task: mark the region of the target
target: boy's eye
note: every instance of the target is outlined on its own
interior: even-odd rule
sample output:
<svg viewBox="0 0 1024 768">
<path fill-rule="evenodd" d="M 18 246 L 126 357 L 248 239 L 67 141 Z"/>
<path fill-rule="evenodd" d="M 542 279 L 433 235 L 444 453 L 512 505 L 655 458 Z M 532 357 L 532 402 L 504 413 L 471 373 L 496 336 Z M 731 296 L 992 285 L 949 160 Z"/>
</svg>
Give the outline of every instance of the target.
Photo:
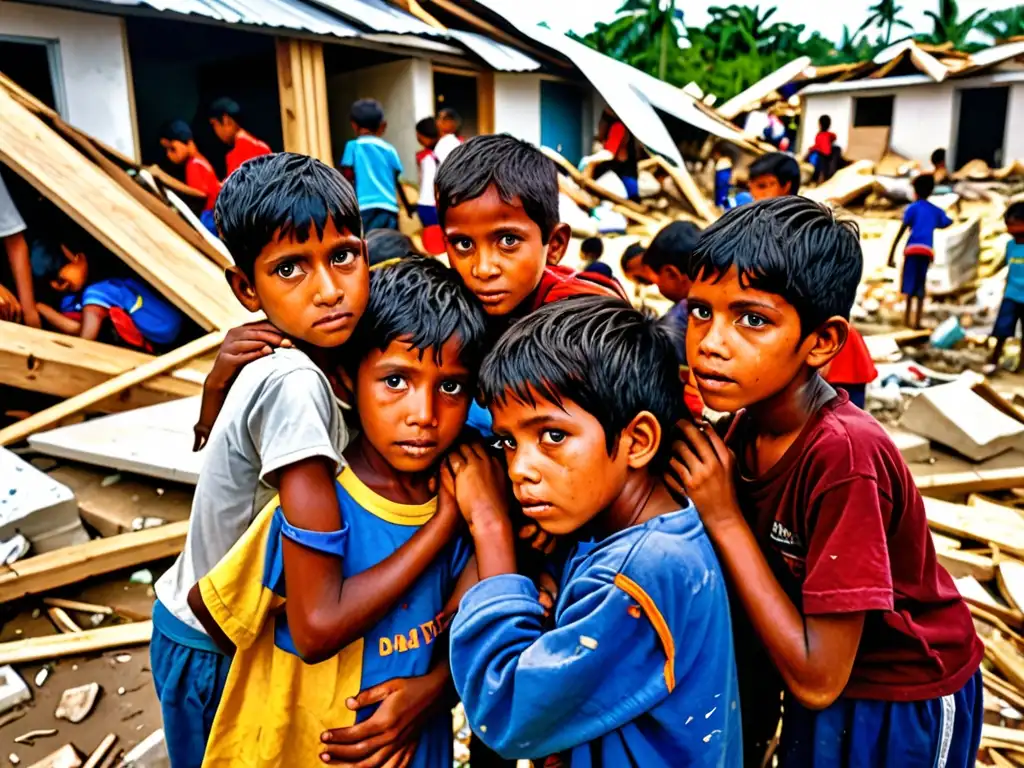
<svg viewBox="0 0 1024 768">
<path fill-rule="evenodd" d="M 283 278 L 290 278 L 301 272 L 298 265 L 295 261 L 287 261 L 280 263 L 273 272 Z"/>
<path fill-rule="evenodd" d="M 559 430 L 548 429 L 543 431 L 541 438 L 541 442 L 545 444 L 554 445 L 562 443 L 566 439 L 566 434 Z"/>
<path fill-rule="evenodd" d="M 408 387 L 407 383 L 403 377 L 394 373 L 384 378 L 383 381 L 390 390 L 400 391 L 407 389 Z"/>
<path fill-rule="evenodd" d="M 711 317 L 711 310 L 703 306 L 697 305 L 691 308 L 690 313 L 692 317 L 698 320 L 709 320 Z"/>
<path fill-rule="evenodd" d="M 348 250 L 341 250 L 333 253 L 331 257 L 331 261 L 334 266 L 346 266 L 351 263 L 356 259 L 357 255 L 354 251 Z"/>
<path fill-rule="evenodd" d="M 460 394 L 463 390 L 463 386 L 460 382 L 454 381 L 443 381 L 439 389 L 445 394 L 453 396 Z"/>
<path fill-rule="evenodd" d="M 504 248 L 511 248 L 516 246 L 522 239 L 516 235 L 510 234 L 503 234 L 499 240 L 499 245 Z"/>
<path fill-rule="evenodd" d="M 510 437 L 502 437 L 498 436 L 492 444 L 492 447 L 498 450 L 515 450 L 516 446 L 515 440 Z"/>
<path fill-rule="evenodd" d="M 739 324 L 742 326 L 753 328 L 760 328 L 766 326 L 768 323 L 767 319 L 762 316 L 752 313 L 745 313 L 740 317 Z"/>
<path fill-rule="evenodd" d="M 457 237 L 450 240 L 453 247 L 458 253 L 469 253 L 473 248 L 473 242 L 471 239 L 463 237 Z"/>
</svg>

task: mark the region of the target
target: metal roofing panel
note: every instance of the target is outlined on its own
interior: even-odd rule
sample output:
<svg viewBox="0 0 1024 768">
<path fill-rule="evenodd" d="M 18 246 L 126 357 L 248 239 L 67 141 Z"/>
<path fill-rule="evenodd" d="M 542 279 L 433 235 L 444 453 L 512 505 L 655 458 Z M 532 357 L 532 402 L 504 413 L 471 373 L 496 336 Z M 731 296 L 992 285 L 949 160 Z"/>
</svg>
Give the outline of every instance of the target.
<svg viewBox="0 0 1024 768">
<path fill-rule="evenodd" d="M 445 37 L 445 32 L 421 21 L 412 15 L 381 0 L 309 0 L 314 4 L 319 5 L 344 17 L 377 32 L 397 34 L 422 35 L 433 37 Z"/>
<path fill-rule="evenodd" d="M 489 65 L 498 71 L 515 72 L 534 71 L 541 68 L 541 64 L 533 58 L 510 46 L 505 45 L 485 36 L 471 32 L 453 29 L 449 29 L 448 34 L 482 59 Z"/>
<path fill-rule="evenodd" d="M 976 53 L 971 56 L 971 63 L 977 66 L 986 66 L 999 63 L 1020 56 L 1024 56 L 1024 41 L 1018 41 L 995 46 Z"/>
</svg>

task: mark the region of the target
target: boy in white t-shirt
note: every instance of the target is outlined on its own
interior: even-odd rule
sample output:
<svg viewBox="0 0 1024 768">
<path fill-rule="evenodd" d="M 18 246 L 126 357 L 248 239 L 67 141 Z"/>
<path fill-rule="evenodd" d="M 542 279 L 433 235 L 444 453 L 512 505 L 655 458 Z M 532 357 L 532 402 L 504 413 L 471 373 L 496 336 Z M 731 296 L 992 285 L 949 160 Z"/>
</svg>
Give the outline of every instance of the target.
<svg viewBox="0 0 1024 768">
<path fill-rule="evenodd" d="M 435 120 L 440 137 L 433 150 L 440 166 L 447 158 L 464 140 L 458 135 L 462 127 L 462 118 L 456 110 L 449 107 L 440 109 Z"/>
<path fill-rule="evenodd" d="M 435 192 L 435 179 L 439 163 L 435 150 L 439 137 L 437 122 L 432 116 L 421 120 L 416 125 L 417 139 L 422 148 L 416 155 L 420 179 L 417 213 L 423 227 L 422 237 L 424 250 L 431 255 L 443 254 L 445 248 L 437 216 Z"/>
</svg>

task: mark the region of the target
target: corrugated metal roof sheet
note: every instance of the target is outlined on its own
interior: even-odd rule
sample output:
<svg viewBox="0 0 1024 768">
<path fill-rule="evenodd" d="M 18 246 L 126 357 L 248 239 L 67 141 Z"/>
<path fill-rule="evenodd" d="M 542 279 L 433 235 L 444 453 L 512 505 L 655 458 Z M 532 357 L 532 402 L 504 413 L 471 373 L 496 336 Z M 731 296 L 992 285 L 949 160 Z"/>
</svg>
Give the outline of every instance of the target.
<svg viewBox="0 0 1024 768">
<path fill-rule="evenodd" d="M 348 20 L 366 27 L 375 32 L 398 34 L 423 35 L 431 37 L 445 37 L 445 32 L 425 23 L 408 13 L 381 0 L 309 0 L 314 4 L 339 14 Z"/>
<path fill-rule="evenodd" d="M 461 30 L 449 29 L 448 33 L 450 37 L 459 42 L 482 59 L 489 65 L 499 71 L 515 72 L 534 71 L 541 68 L 541 64 L 531 57 L 510 46 L 505 45 L 480 34 Z"/>
</svg>

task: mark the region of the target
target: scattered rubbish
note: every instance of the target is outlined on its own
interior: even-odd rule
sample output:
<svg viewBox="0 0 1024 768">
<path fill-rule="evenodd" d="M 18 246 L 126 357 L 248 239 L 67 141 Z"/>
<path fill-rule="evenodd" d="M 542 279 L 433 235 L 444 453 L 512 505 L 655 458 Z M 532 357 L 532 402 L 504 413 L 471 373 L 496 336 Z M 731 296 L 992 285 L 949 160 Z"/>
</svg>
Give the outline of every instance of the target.
<svg viewBox="0 0 1024 768">
<path fill-rule="evenodd" d="M 131 720 L 143 714 L 143 710 L 137 709 L 124 716 L 120 718 L 122 722 L 126 722 Z"/>
<path fill-rule="evenodd" d="M 83 764 L 82 760 L 76 749 L 72 745 L 68 744 L 48 755 L 38 762 L 32 764 L 29 768 L 81 768 Z"/>
<path fill-rule="evenodd" d="M 154 579 L 152 573 L 149 569 L 142 569 L 131 574 L 129 581 L 134 584 L 152 585 Z"/>
<path fill-rule="evenodd" d="M 65 690 L 57 707 L 54 716 L 58 719 L 63 719 L 76 724 L 81 722 L 91 713 L 101 689 L 98 683 L 95 682 Z"/>
<path fill-rule="evenodd" d="M 114 612 L 113 608 L 109 606 L 58 598 L 44 597 L 43 602 L 45 605 L 82 613 L 112 615 Z"/>
<path fill-rule="evenodd" d="M 964 339 L 966 335 L 959 318 L 955 316 L 951 316 L 944 321 L 935 329 L 930 338 L 930 344 L 937 349 L 951 349 Z"/>
<path fill-rule="evenodd" d="M 163 730 L 159 729 L 152 733 L 129 751 L 123 758 L 121 765 L 126 767 L 131 766 L 135 768 L 156 768 L 156 766 L 166 766 L 169 762 Z"/>
<path fill-rule="evenodd" d="M 126 692 L 126 690 L 124 686 L 117 688 L 117 692 L 119 696 L 124 696 Z"/>
<path fill-rule="evenodd" d="M 36 687 L 41 688 L 49 677 L 52 668 L 48 665 L 41 668 L 37 673 L 34 679 Z"/>
<path fill-rule="evenodd" d="M 64 609 L 59 607 L 52 607 L 47 610 L 48 616 L 59 631 L 64 634 L 70 634 L 81 633 L 83 630 L 74 621 Z"/>
<path fill-rule="evenodd" d="M 159 527 L 166 524 L 167 521 L 161 518 L 155 517 L 135 517 L 132 522 L 132 531 L 139 531 Z"/>
<path fill-rule="evenodd" d="M 20 532 L 0 543 L 0 564 L 5 565 L 10 565 L 16 562 L 26 555 L 31 548 L 31 544 Z"/>
<path fill-rule="evenodd" d="M 57 729 L 38 729 L 30 731 L 15 738 L 13 743 L 20 744 L 25 744 L 32 746 L 35 740 L 50 737 L 58 734 Z"/>
<path fill-rule="evenodd" d="M 11 765 L 17 766 L 21 761 L 19 757 L 16 753 L 9 753 L 8 759 Z"/>
<path fill-rule="evenodd" d="M 37 608 L 36 608 L 32 610 L 31 616 L 33 620 L 38 619 L 41 615 L 41 609 Z"/>
<path fill-rule="evenodd" d="M 0 563 L 12 564 L 28 553 L 27 544 L 37 553 L 44 553 L 87 541 L 88 537 L 78 513 L 78 504 L 71 489 L 34 467 L 19 456 L 6 448 L 0 448 L 0 488 L 9 488 L 11 492 L 0 501 L 0 538 L 4 543 L 0 548 Z"/>
<path fill-rule="evenodd" d="M 114 657 L 117 662 L 122 664 L 130 662 L 132 658 L 131 654 L 119 654 Z"/>
<path fill-rule="evenodd" d="M 122 478 L 121 473 L 116 473 L 111 475 L 104 477 L 101 482 L 101 486 L 105 488 L 111 486 L 120 482 Z"/>
<path fill-rule="evenodd" d="M 5 713 L 22 703 L 31 700 L 32 696 L 30 689 L 18 672 L 8 665 L 0 668 L 0 714 Z"/>
<path fill-rule="evenodd" d="M 24 717 L 27 713 L 27 709 L 21 709 L 21 710 L 9 712 L 3 715 L 0 715 L 0 729 L 1 729 L 14 722 Z"/>
<path fill-rule="evenodd" d="M 89 756 L 81 768 L 97 768 L 106 757 L 116 743 L 118 738 L 116 734 L 110 733 L 104 738 L 93 752 Z"/>
</svg>

